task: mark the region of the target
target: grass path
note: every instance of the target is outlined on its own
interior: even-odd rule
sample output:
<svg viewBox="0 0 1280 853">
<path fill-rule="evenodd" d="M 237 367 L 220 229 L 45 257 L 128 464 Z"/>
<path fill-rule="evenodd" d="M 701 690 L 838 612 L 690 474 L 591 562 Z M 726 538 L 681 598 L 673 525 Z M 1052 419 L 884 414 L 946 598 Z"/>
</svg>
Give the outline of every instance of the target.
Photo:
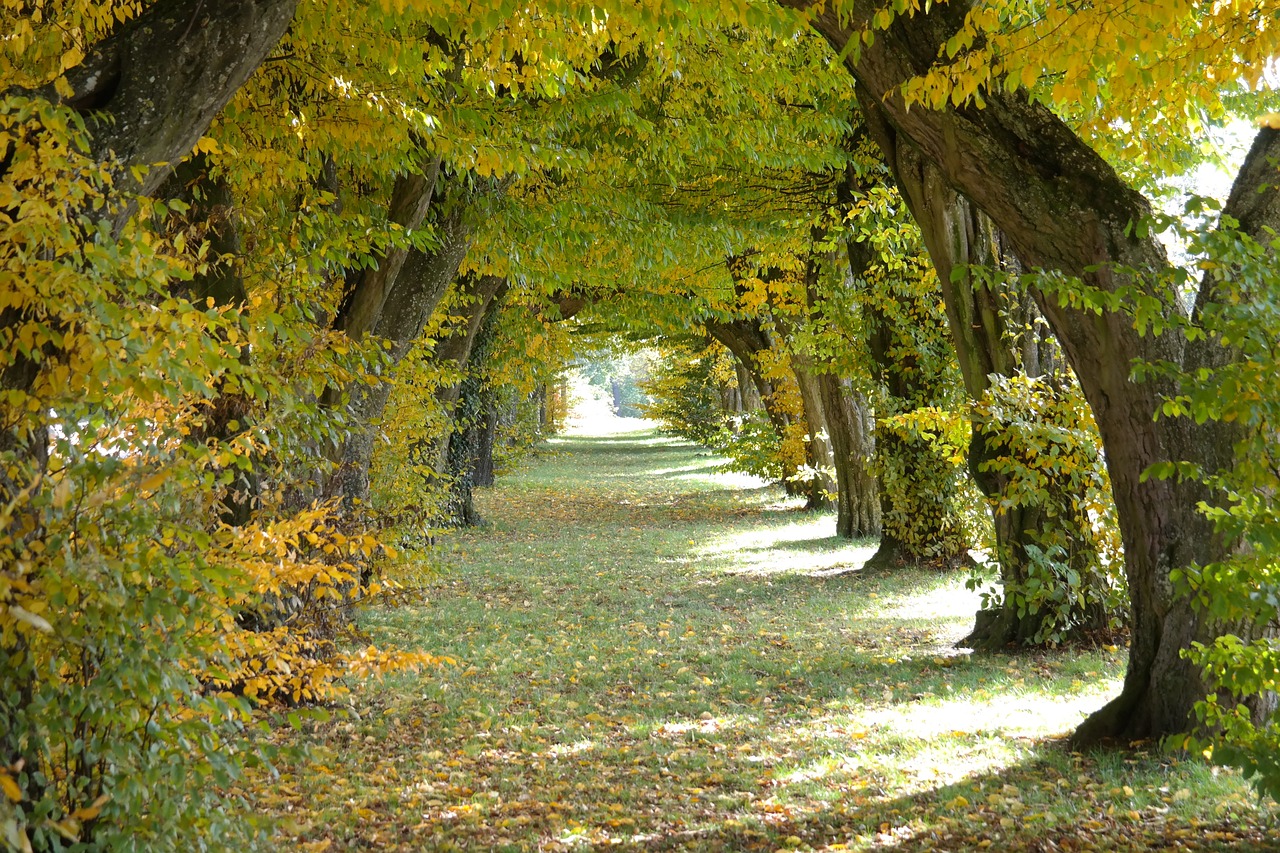
<svg viewBox="0 0 1280 853">
<path fill-rule="evenodd" d="M 490 527 L 452 538 L 442 550 L 439 580 L 423 605 L 367 614 L 366 625 L 377 641 L 452 656 L 458 666 L 357 689 L 351 714 L 307 729 L 313 760 L 285 771 L 259 806 L 280 820 L 281 849 L 556 850 L 578 847 L 719 850 L 834 849 L 898 850 L 1275 849 L 1280 841 L 1237 777 L 1144 749 L 1090 756 L 1069 755 L 1055 740 L 1118 686 L 1123 650 L 973 658 L 950 649 L 968 627 L 978 601 L 959 576 L 908 570 L 883 575 L 859 572 L 871 544 L 835 541 L 831 516 L 803 513 L 770 486 L 717 472 L 718 461 L 690 445 L 641 432 L 560 439 L 546 458 L 478 499 Z"/>
</svg>

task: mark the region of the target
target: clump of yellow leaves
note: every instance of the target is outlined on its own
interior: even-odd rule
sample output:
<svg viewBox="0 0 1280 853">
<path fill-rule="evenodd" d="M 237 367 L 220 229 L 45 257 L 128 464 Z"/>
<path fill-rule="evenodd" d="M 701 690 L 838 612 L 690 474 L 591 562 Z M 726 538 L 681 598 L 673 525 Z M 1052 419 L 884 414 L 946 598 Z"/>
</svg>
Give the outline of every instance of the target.
<svg viewBox="0 0 1280 853">
<path fill-rule="evenodd" d="M 290 516 L 225 530 L 239 566 L 251 584 L 244 593 L 230 600 L 220 622 L 226 659 L 223 670 L 211 679 L 213 685 L 260 702 L 308 703 L 334 701 L 350 690 L 341 680 L 349 676 L 364 678 L 449 663 L 448 659 L 420 652 L 383 651 L 371 646 L 351 651 L 343 650 L 337 641 L 349 609 L 375 597 L 401 591 L 396 581 L 362 582 L 362 568 L 382 552 L 393 553 L 369 532 L 344 533 L 338 505 L 333 502 L 313 505 Z"/>
</svg>

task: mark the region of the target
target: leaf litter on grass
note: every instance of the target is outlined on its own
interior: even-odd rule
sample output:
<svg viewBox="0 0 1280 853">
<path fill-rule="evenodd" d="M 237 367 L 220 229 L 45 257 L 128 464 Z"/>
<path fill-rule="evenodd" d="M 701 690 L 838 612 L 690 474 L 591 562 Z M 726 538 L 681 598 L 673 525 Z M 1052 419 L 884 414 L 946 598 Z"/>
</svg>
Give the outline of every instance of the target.
<svg viewBox="0 0 1280 853">
<path fill-rule="evenodd" d="M 625 437 L 562 439 L 555 455 L 477 497 L 490 527 L 456 536 L 429 557 L 442 565 L 428 605 L 368 612 L 362 621 L 373 636 L 457 659 L 454 668 L 356 687 L 349 714 L 306 729 L 311 762 L 283 768 L 259 804 L 280 821 L 280 845 L 309 849 L 557 850 L 587 848 L 731 850 L 1265 850 L 1280 846 L 1269 807 L 1258 805 L 1238 776 L 1141 744 L 1126 752 L 1076 756 L 1059 739 L 1118 688 L 1124 657 L 1119 649 L 973 657 L 950 648 L 967 631 L 978 601 L 960 576 L 910 569 L 881 574 L 860 573 L 870 545 L 830 539 L 831 516 L 803 512 L 774 488 L 718 473 L 719 461 L 689 445 L 641 432 Z"/>
</svg>

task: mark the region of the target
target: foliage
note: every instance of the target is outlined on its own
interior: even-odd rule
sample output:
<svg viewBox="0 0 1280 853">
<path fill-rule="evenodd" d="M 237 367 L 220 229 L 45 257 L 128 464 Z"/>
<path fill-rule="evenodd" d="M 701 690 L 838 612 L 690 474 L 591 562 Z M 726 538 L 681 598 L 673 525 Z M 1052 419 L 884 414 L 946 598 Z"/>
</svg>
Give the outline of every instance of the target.
<svg viewBox="0 0 1280 853">
<path fill-rule="evenodd" d="M 875 398 L 877 435 L 875 464 L 881 479 L 884 534 L 904 547 L 907 556 L 951 564 L 963 558 L 984 526 L 975 512 L 976 492 L 966 474 L 965 461 L 969 439 L 967 418 L 961 412 L 962 387 L 935 273 L 923 251 L 919 231 L 908 218 L 902 201 L 878 166 L 865 177 L 866 185 L 849 201 L 838 231 L 850 244 L 850 256 L 856 259 L 850 301 L 859 315 L 874 375 L 880 386 Z"/>
<path fill-rule="evenodd" d="M 979 504 L 973 484 L 964 476 L 966 454 L 969 442 L 969 422 L 961 414 L 932 407 L 921 407 L 896 415 L 879 416 L 876 422 L 878 451 L 874 464 L 881 482 L 884 529 L 921 560 L 951 563 L 961 557 L 978 538 L 983 519 L 974 509 Z"/>
<path fill-rule="evenodd" d="M 777 431 L 761 410 L 733 417 L 730 428 L 722 429 L 708 446 L 728 458 L 727 469 L 753 475 L 771 481 L 781 481 L 785 475 L 783 459 L 787 458 L 786 442 L 779 438 Z"/>
<path fill-rule="evenodd" d="M 1193 478 L 1209 487 L 1201 507 L 1226 539 L 1243 543 L 1230 559 L 1174 573 L 1174 582 L 1193 599 L 1206 618 L 1248 625 L 1252 629 L 1217 637 L 1211 643 L 1195 642 L 1185 654 L 1202 666 L 1214 692 L 1196 707 L 1205 731 L 1198 746 L 1211 748 L 1214 759 L 1241 768 L 1260 793 L 1280 800 L 1280 722 L 1273 710 L 1256 726 L 1247 705 L 1280 690 L 1280 653 L 1274 636 L 1280 615 L 1280 520 L 1274 496 L 1280 485 L 1280 445 L 1276 441 L 1280 419 L 1280 376 L 1275 367 L 1280 361 L 1280 282 L 1273 263 L 1280 241 L 1272 234 L 1262 243 L 1238 232 L 1229 217 L 1213 228 L 1206 221 L 1186 235 L 1205 275 L 1203 286 L 1214 290 L 1186 334 L 1216 338 L 1236 351 L 1240 357 L 1212 370 L 1181 378 L 1181 394 L 1165 399 L 1161 416 L 1221 421 L 1239 426 L 1233 466 L 1216 472 L 1177 462 L 1151 469 L 1150 476 Z M 1147 365 L 1143 372 L 1168 373 L 1167 365 Z M 1211 213 L 1215 206 L 1200 199 L 1191 203 Z"/>
<path fill-rule="evenodd" d="M 1084 8 L 1067 2 L 1031 3 L 1003 0 L 974 3 L 961 29 L 945 44 L 943 62 L 903 86 L 906 98 L 936 107 L 973 103 L 982 106 L 985 92 L 1026 90 L 1032 99 L 1052 106 L 1119 168 L 1147 179 L 1154 173 L 1178 172 L 1216 155 L 1207 133 L 1242 113 L 1248 116 L 1276 106 L 1275 87 L 1267 81 L 1269 64 L 1280 49 L 1276 28 L 1265 23 L 1270 12 L 1265 3 L 1211 4 L 1182 0 L 1136 9 L 1119 2 L 1103 2 Z M 896 2 L 875 25 L 884 29 L 893 17 L 919 4 Z"/>
<path fill-rule="evenodd" d="M 726 432 L 731 432 L 731 414 L 723 405 L 722 390 L 738 387 L 731 356 L 722 346 L 715 344 L 685 347 L 669 345 L 661 354 L 642 387 L 650 402 L 641 408 L 645 417 L 660 422 L 670 433 L 709 447 L 715 446 Z"/>
<path fill-rule="evenodd" d="M 973 405 L 975 427 L 1001 438 L 996 454 L 980 463 L 982 470 L 1002 474 L 1008 481 L 999 498 L 992 501 L 995 514 L 1007 514 L 1019 508 L 1064 509 L 1072 515 L 1068 519 L 1043 518 L 1027 544 L 1027 574 L 1015 586 L 1006 578 L 1002 590 L 983 593 L 984 609 L 1012 606 L 1020 618 L 1032 612 L 1044 617 L 1033 643 L 1060 643 L 1094 611 L 1101 610 L 1114 630 L 1126 621 L 1128 603 L 1123 572 L 1123 557 L 1108 478 L 1100 456 L 1100 439 L 1078 385 L 1065 379 L 1030 378 L 1023 374 L 1009 377 L 993 376 L 987 393 Z M 1082 541 L 1066 532 L 1086 531 L 1088 538 Z"/>
<path fill-rule="evenodd" d="M 416 572 L 423 564 L 415 552 L 429 545 L 442 529 L 441 523 L 449 491 L 449 481 L 439 469 L 438 442 L 453 426 L 437 395 L 441 388 L 461 380 L 460 370 L 453 363 L 443 364 L 434 358 L 433 343 L 441 337 L 440 325 L 448 320 L 448 309 L 437 311 L 423 334 L 423 340 L 413 346 L 397 368 L 388 404 L 381 423 L 370 470 L 372 509 L 377 515 L 379 525 L 389 529 L 398 547 L 409 553 L 407 560 L 390 568 L 390 575 L 402 583 L 417 586 Z"/>
<path fill-rule="evenodd" d="M 253 469 L 275 481 L 309 438 L 333 428 L 308 400 L 341 371 L 337 362 L 314 358 L 314 327 L 258 298 L 244 307 L 195 304 L 175 293 L 207 264 L 207 244 L 150 230 L 166 206 L 110 194 L 109 165 L 87 159 L 83 125 L 72 110 L 13 96 L 0 106 L 0 145 L 9 153 L 0 209 L 22 213 L 4 218 L 0 254 L 6 321 L 0 367 L 9 376 L 29 372 L 30 384 L 8 384 L 3 401 L 2 480 L 8 503 L 0 517 L 0 698 L 8 765 L 1 825 L 8 841 L 43 848 L 82 841 L 107 847 L 141 843 L 151 849 L 183 849 L 193 836 L 219 844 L 253 832 L 219 803 L 219 793 L 254 756 L 245 743 L 235 748 L 252 701 L 320 701 L 342 694 L 342 675 L 436 662 L 430 655 L 387 656 L 373 649 L 338 655 L 326 637 L 325 613 L 363 593 L 351 561 L 377 544 L 333 525 L 327 506 L 284 512 L 283 489 L 263 492 L 261 510 L 250 523 L 234 528 L 219 521 L 219 511 L 243 472 Z M 255 415 L 228 439 L 211 435 L 207 426 L 228 393 L 247 398 Z M 249 629 L 259 618 L 284 612 L 289 621 L 262 632 Z M 118 204 L 144 211 L 118 229 L 111 224 Z"/>
<path fill-rule="evenodd" d="M 470 379 L 503 399 L 502 455 L 513 460 L 558 420 L 551 386 L 574 346 L 544 309 L 572 288 L 598 298 L 620 332 L 681 333 L 705 316 L 761 317 L 802 326 L 806 294 L 756 278 L 738 291 L 722 270 L 724 258 L 752 246 L 793 261 L 811 249 L 814 213 L 830 204 L 835 175 L 847 165 L 853 92 L 816 37 L 769 3 L 569 2 L 303 2 L 281 47 L 220 115 L 196 148 L 231 190 L 245 248 L 233 259 L 249 293 L 244 305 L 193 304 L 182 285 L 216 263 L 200 229 L 179 227 L 164 203 L 121 196 L 110 184 L 111 165 L 87 159 L 78 114 L 14 96 L 15 88 L 53 84 L 106 36 L 150 6 L 140 0 L 3 2 L 0 71 L 7 97 L 1 114 L 0 413 L 0 705 L 3 711 L 0 826 L 7 842 L 183 844 L 196 835 L 215 845 L 237 829 L 214 800 L 245 757 L 228 746 L 251 703 L 329 701 L 346 691 L 342 676 L 438 661 L 432 655 L 343 651 L 340 616 L 379 591 L 367 572 L 391 542 L 426 546 L 445 484 L 426 450 L 458 425 L 429 401 L 445 381 L 424 345 L 401 366 L 374 473 L 378 508 L 402 523 L 398 541 L 372 526 L 366 508 L 321 501 L 333 450 L 361 426 L 318 399 L 389 376 L 382 343 L 329 332 L 350 280 L 398 251 L 438 245 L 432 226 L 406 227 L 391 210 L 394 189 L 413 175 L 504 188 L 487 201 L 465 268 L 508 276 L 516 298 L 501 319 L 494 359 Z M 879 164 L 853 157 L 872 185 L 850 208 L 840 236 L 875 248 L 876 260 L 859 274 L 849 326 L 768 351 L 762 365 L 789 420 L 782 436 L 756 416 L 734 426 L 717 396 L 733 378 L 712 361 L 667 377 L 668 420 L 759 474 L 800 466 L 804 430 L 786 359 L 800 353 L 881 379 L 880 416 L 893 534 L 921 553 L 955 556 L 972 539 L 959 459 L 966 441 L 935 288 L 915 235 Z M 1197 136 L 1163 129 L 1216 122 L 1255 87 L 1276 42 L 1261 5 L 1032 5 L 979 2 L 935 69 L 908 84 L 908 96 L 931 104 L 980 102 L 984 86 L 1025 87 L 1091 133 L 1112 158 L 1186 163 Z M 1079 511 L 1107 524 L 1078 398 L 1059 400 L 1008 384 L 991 406 L 1051 407 L 1051 425 L 1020 432 L 1005 464 L 1027 489 L 1084 489 Z M 1258 350 L 1258 358 L 1214 373 L 1235 403 L 1190 393 L 1166 401 L 1166 415 L 1248 422 L 1268 440 L 1275 421 L 1252 389 L 1269 387 L 1275 355 L 1224 318 L 1207 317 Z M 1194 473 L 1228 496 L 1219 520 L 1269 554 L 1271 468 Z M 1271 685 L 1267 646 L 1226 640 L 1203 655 L 1227 691 Z M 1270 590 L 1270 569 L 1253 560 L 1194 573 L 1214 607 L 1236 606 L 1240 588 Z M 1006 591 L 1031 607 L 1043 592 L 1066 608 L 1086 606 L 1050 537 L 1035 556 L 1047 588 Z M 1210 701 L 1205 718 L 1223 724 L 1244 767 L 1261 768 L 1268 734 L 1241 728 Z M 250 477 L 258 482 L 254 517 L 233 527 L 221 517 Z M 875 30 L 928 4 L 896 0 L 874 17 Z M 1248 270 L 1252 250 L 1214 248 L 1221 263 Z M 1248 319 L 1276 340 L 1268 316 Z M 1125 124 L 1161 132 L 1113 133 Z"/>
<path fill-rule="evenodd" d="M 802 398 L 792 366 L 792 355 L 783 339 L 775 339 L 770 347 L 756 356 L 759 371 L 771 384 L 773 391 L 768 402 L 776 419 L 779 412 L 786 417 L 786 425 L 780 430 L 774 427 L 777 443 L 771 454 L 776 466 L 796 484 L 805 482 L 816 473 L 807 467 L 806 448 L 807 438 L 810 428 L 806 421 Z M 724 450 L 729 453 L 729 445 Z"/>
<path fill-rule="evenodd" d="M 4 401 L 6 490 L 0 580 L 0 686 L 10 754 L 4 829 L 8 838 L 43 848 L 87 836 L 107 846 L 131 838 L 161 843 L 166 834 L 189 835 L 198 827 L 217 840 L 238 828 L 214 809 L 213 786 L 228 781 L 235 764 L 222 749 L 230 725 L 242 721 L 246 707 L 232 697 L 202 691 L 198 675 L 218 664 L 217 632 L 230 603 L 246 596 L 250 580 L 221 559 L 232 544 L 204 526 L 183 491 L 194 486 L 208 498 L 250 446 L 209 447 L 187 444 L 198 399 L 209 396 L 214 374 L 237 371 L 236 348 L 220 341 L 233 335 L 234 317 L 168 296 L 168 282 L 189 275 L 178 258 L 135 224 L 114 235 L 106 221 L 106 170 L 84 157 L 83 129 L 72 112 L 38 101 L 9 98 L 1 109 L 3 146 L 12 153 L 0 208 L 25 211 L 20 225 L 6 216 L 2 260 L 7 313 L 20 319 L 8 328 L 0 355 L 6 370 L 35 359 L 40 371 L 30 388 L 8 390 Z M 47 475 L 26 450 L 50 426 L 52 443 Z M 128 310 L 141 297 L 148 310 Z"/>
</svg>

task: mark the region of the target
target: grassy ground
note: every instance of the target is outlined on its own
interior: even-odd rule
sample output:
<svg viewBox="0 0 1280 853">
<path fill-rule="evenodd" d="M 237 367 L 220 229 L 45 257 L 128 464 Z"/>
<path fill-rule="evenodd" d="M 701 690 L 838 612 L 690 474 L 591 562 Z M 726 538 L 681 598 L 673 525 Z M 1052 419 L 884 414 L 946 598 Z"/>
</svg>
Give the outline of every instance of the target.
<svg viewBox="0 0 1280 853">
<path fill-rule="evenodd" d="M 1077 755 L 1062 749 L 1059 737 L 1118 688 L 1124 650 L 971 657 L 950 648 L 966 632 L 978 603 L 961 576 L 909 570 L 877 575 L 858 571 L 872 544 L 835 541 L 831 516 L 803 513 L 771 486 L 717 472 L 717 460 L 690 446 L 643 432 L 558 440 L 545 460 L 480 497 L 491 526 L 450 540 L 429 603 L 368 614 L 365 625 L 378 641 L 453 656 L 457 666 L 357 689 L 351 714 L 307 729 L 313 761 L 286 770 L 260 808 L 280 818 L 279 845 L 299 849 L 545 849 L 616 846 L 626 849 L 771 850 L 781 849 L 954 850 L 1276 849 L 1280 835 L 1237 776 L 1142 745 L 1123 752 Z"/>
</svg>

